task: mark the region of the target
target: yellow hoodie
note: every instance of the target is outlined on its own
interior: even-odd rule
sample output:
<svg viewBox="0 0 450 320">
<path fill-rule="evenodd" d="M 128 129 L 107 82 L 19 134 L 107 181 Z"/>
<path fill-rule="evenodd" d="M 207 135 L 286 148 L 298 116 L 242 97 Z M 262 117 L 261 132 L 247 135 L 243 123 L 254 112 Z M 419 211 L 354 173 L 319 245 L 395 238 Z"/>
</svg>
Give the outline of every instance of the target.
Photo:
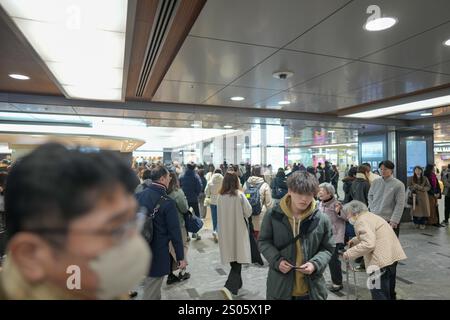
<svg viewBox="0 0 450 320">
<path fill-rule="evenodd" d="M 298 235 L 300 230 L 301 221 L 309 217 L 314 211 L 316 207 L 316 202 L 312 200 L 311 204 L 307 210 L 301 214 L 299 218 L 295 218 L 291 210 L 291 199 L 290 195 L 286 195 L 280 202 L 280 206 L 285 215 L 287 216 L 292 228 L 294 237 Z M 308 294 L 309 289 L 307 283 L 304 278 L 306 276 L 298 270 L 295 273 L 295 282 L 292 294 L 292 296 L 303 296 Z M 299 266 L 305 263 L 302 250 L 300 238 L 296 243 L 296 258 L 295 262 L 297 266 Z"/>
</svg>

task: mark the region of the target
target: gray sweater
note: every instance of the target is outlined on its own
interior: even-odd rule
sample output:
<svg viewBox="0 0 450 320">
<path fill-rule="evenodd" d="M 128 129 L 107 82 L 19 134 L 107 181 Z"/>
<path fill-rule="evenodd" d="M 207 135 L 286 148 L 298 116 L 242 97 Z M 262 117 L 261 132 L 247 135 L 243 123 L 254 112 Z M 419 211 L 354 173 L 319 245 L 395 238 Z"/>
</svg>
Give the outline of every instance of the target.
<svg viewBox="0 0 450 320">
<path fill-rule="evenodd" d="M 370 211 L 382 217 L 388 221 L 399 223 L 403 214 L 405 202 L 405 185 L 400 181 L 392 176 L 386 179 L 383 178 L 374 180 L 369 190 L 368 197 Z"/>
</svg>

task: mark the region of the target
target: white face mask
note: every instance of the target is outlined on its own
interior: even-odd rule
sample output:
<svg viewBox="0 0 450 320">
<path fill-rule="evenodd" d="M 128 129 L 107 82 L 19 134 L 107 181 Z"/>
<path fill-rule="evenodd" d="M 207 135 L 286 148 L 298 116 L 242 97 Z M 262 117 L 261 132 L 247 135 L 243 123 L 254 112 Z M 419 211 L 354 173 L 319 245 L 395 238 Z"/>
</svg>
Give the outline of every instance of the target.
<svg viewBox="0 0 450 320">
<path fill-rule="evenodd" d="M 138 235 L 108 250 L 90 262 L 91 269 L 96 273 L 99 278 L 99 285 L 97 291 L 97 298 L 106 300 L 115 298 L 127 293 L 139 284 L 149 271 L 151 252 L 147 243 L 141 235 Z"/>
</svg>

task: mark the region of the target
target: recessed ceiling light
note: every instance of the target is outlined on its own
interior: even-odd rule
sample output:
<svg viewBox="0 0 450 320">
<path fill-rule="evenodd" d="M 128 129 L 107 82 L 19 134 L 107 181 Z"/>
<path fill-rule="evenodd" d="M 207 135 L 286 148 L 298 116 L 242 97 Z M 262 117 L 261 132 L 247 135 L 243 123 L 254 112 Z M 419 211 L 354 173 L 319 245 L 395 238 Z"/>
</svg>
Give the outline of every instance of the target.
<svg viewBox="0 0 450 320">
<path fill-rule="evenodd" d="M 226 129 L 230 129 L 233 127 L 230 125 L 225 125 L 224 128 Z"/>
<path fill-rule="evenodd" d="M 388 29 L 392 27 L 397 23 L 397 19 L 396 18 L 388 17 L 382 17 L 384 18 L 380 18 L 372 20 L 366 23 L 364 27 L 367 31 L 380 31 Z"/>
<path fill-rule="evenodd" d="M 19 74 L 9 74 L 9 78 L 10 77 L 14 79 L 21 80 L 28 80 L 31 78 L 25 75 Z"/>
<path fill-rule="evenodd" d="M 279 101 L 278 104 L 281 105 L 287 105 L 291 103 L 290 101 L 284 100 L 283 101 Z"/>
<path fill-rule="evenodd" d="M 449 46 L 450 46 L 450 39 L 449 39 L 445 41 L 444 44 L 444 45 Z"/>
<path fill-rule="evenodd" d="M 235 97 L 231 97 L 231 100 L 234 101 L 242 101 L 246 99 L 244 97 L 236 96 Z"/>
<path fill-rule="evenodd" d="M 433 114 L 429 112 L 424 112 L 426 113 L 422 113 L 419 115 L 424 117 L 427 116 L 432 116 Z"/>
</svg>

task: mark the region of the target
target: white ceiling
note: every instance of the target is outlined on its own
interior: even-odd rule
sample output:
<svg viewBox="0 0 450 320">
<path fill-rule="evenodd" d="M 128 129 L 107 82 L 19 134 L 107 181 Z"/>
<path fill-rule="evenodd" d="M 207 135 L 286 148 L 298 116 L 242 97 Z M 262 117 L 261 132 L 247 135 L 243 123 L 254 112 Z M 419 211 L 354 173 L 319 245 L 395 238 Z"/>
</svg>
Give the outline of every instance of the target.
<svg viewBox="0 0 450 320">
<path fill-rule="evenodd" d="M 270 108 L 277 105 L 279 99 L 288 98 L 293 102 L 280 108 L 284 110 L 318 112 L 333 112 L 344 108 L 450 83 L 450 48 L 443 45 L 443 41 L 450 38 L 450 0 L 425 1 L 421 0 L 380 0 L 375 3 L 381 8 L 381 16 L 395 16 L 399 21 L 393 28 L 379 32 L 368 32 L 362 28 L 369 16 L 366 12 L 368 6 L 374 4 L 371 0 L 348 1 L 344 0 L 284 0 L 280 1 L 262 0 L 209 0 L 195 23 L 155 96 L 154 101 L 160 101 L 260 108 Z M 293 77 L 284 81 L 273 78 L 272 73 L 281 70 L 294 72 Z M 241 102 L 230 101 L 231 96 L 245 96 L 245 100 Z"/>
</svg>

